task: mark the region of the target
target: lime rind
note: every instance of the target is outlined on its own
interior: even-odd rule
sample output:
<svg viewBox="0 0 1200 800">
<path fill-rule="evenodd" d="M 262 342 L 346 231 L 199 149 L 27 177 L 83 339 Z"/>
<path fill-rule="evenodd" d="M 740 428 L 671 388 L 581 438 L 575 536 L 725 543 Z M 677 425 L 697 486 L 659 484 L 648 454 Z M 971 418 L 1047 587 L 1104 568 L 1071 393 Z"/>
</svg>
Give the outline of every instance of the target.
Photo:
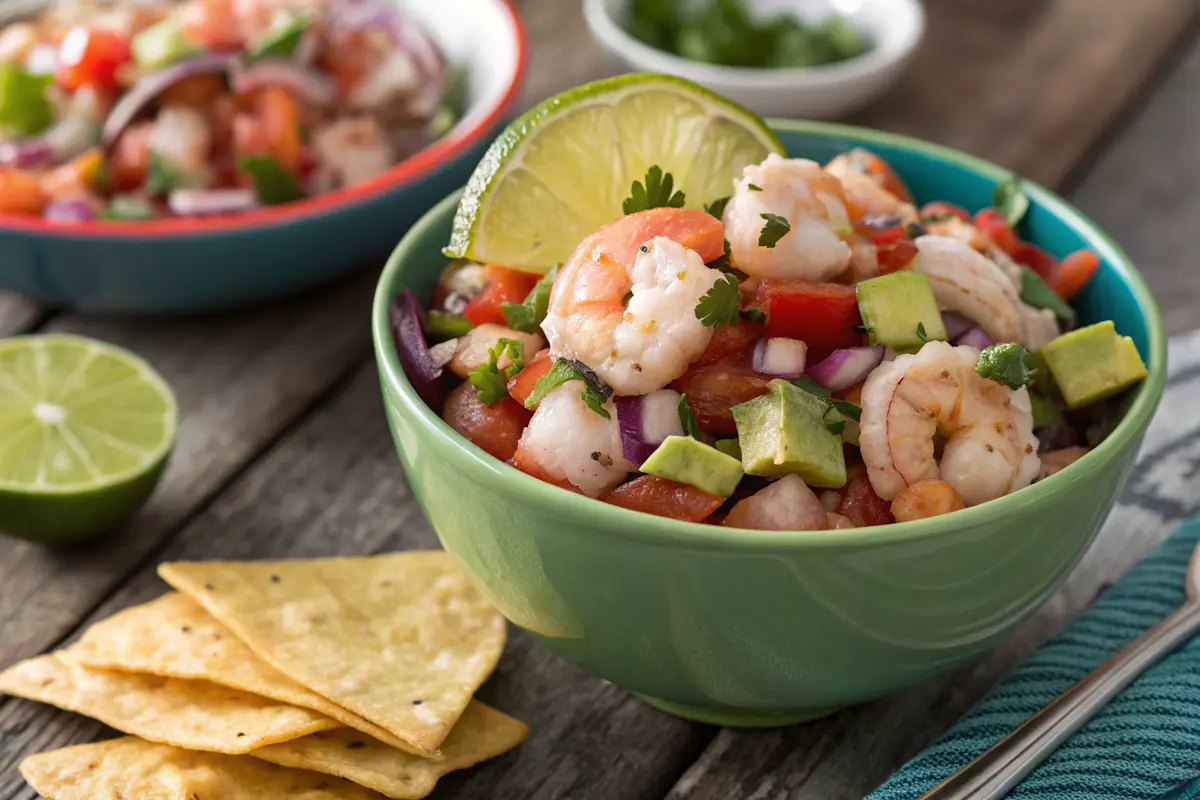
<svg viewBox="0 0 1200 800">
<path fill-rule="evenodd" d="M 702 208 L 705 203 L 729 193 L 732 182 L 747 163 L 756 163 L 772 152 L 785 154 L 784 146 L 761 118 L 720 96 L 680 77 L 634 73 L 598 81 L 566 91 L 533 108 L 510 125 L 491 145 L 469 180 L 456 213 L 446 255 L 543 270 L 565 259 L 575 244 L 594 229 L 620 216 L 620 201 L 648 167 L 655 164 L 672 173 L 691 207 Z M 506 242 L 529 243 L 520 247 L 489 247 L 489 230 L 499 231 Z M 577 169 L 558 170 L 556 164 L 580 164 Z M 602 180 L 593 180 L 595 173 L 610 176 Z"/>
</svg>

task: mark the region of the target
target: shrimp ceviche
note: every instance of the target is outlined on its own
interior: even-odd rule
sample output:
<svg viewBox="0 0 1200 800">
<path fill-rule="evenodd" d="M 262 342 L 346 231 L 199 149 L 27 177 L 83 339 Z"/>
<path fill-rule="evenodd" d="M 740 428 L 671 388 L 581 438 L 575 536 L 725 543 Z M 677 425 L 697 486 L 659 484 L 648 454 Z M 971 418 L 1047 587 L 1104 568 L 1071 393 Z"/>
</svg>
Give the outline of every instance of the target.
<svg viewBox="0 0 1200 800">
<path fill-rule="evenodd" d="M 367 180 L 382 173 L 448 130 L 459 114 L 462 75 L 452 75 L 439 48 L 418 25 L 385 0 L 185 0 L 179 3 L 126 0 L 99 3 L 63 0 L 35 19 L 0 29 L 0 214 L 42 218 L 59 223 L 226 215 L 301 199 Z"/>
<path fill-rule="evenodd" d="M 1099 257 L 1086 249 L 1057 260 L 1015 233 L 1029 202 L 1015 177 L 997 186 L 993 206 L 974 212 L 940 201 L 918 207 L 896 173 L 876 155 L 857 148 L 825 164 L 773 155 L 745 168 L 731 196 L 694 210 L 657 166 L 635 185 L 621 217 L 586 237 L 564 263 L 543 276 L 492 264 L 453 262 L 444 270 L 424 314 L 412 294 L 401 295 L 391 319 L 402 363 L 419 392 L 450 426 L 486 452 L 541 480 L 610 504 L 680 520 L 768 530 L 850 528 L 933 517 L 1003 497 L 1071 465 L 1102 439 L 1118 419 L 1121 395 L 1148 374 L 1134 345 L 1108 322 L 1079 327 L 1070 301 L 1098 270 Z"/>
</svg>

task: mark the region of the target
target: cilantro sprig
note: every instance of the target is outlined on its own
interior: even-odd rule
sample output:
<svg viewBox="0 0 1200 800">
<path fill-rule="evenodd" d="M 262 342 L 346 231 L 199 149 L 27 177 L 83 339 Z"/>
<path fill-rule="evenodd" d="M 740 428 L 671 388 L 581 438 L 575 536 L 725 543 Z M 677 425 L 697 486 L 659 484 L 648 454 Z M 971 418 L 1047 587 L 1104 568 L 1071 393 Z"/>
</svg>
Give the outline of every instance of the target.
<svg viewBox="0 0 1200 800">
<path fill-rule="evenodd" d="M 758 243 L 761 247 L 774 248 L 780 239 L 790 232 L 790 224 L 786 219 L 778 215 L 769 213 L 764 213 L 760 215 L 766 222 L 760 233 Z"/>
<path fill-rule="evenodd" d="M 610 419 L 610 414 L 603 404 L 612 396 L 612 390 L 589 368 L 580 362 L 564 359 L 558 359 L 548 372 L 538 380 L 525 402 L 526 408 L 532 408 L 542 401 L 551 392 L 566 383 L 577 380 L 585 383 L 585 389 L 581 394 L 581 399 L 593 411 L 606 419 Z"/>
<path fill-rule="evenodd" d="M 847 427 L 842 415 L 857 422 L 861 419 L 862 408 L 851 402 L 832 397 L 831 391 L 806 375 L 789 381 L 792 385 L 824 401 L 828 405 L 822 419 L 826 427 L 831 433 L 840 434 Z"/>
<path fill-rule="evenodd" d="M 1042 309 L 1050 309 L 1061 322 L 1069 327 L 1074 325 L 1076 318 L 1076 311 L 1050 288 L 1038 274 L 1027 266 L 1020 267 L 1020 278 L 1021 284 L 1019 294 L 1021 300 L 1030 307 Z"/>
<path fill-rule="evenodd" d="M 924 343 L 928 343 L 930 340 L 924 325 L 923 322 L 918 322 L 916 330 L 916 336 Z"/>
<path fill-rule="evenodd" d="M 280 163 L 270 156 L 245 156 L 238 161 L 238 170 L 251 176 L 254 180 L 259 200 L 265 205 L 275 205 L 294 201 L 302 198 L 304 194 L 296 180 Z"/>
<path fill-rule="evenodd" d="M 765 324 L 768 320 L 768 314 L 760 308 L 754 307 L 749 307 L 740 312 L 741 318 L 749 322 L 759 324 Z"/>
<path fill-rule="evenodd" d="M 184 173 L 168 159 L 154 150 L 149 153 L 146 181 L 145 184 L 146 190 L 155 195 L 167 195 L 184 181 Z"/>
<path fill-rule="evenodd" d="M 736 276 L 725 273 L 700 300 L 695 309 L 695 314 L 704 326 L 715 328 L 725 325 L 735 325 L 739 317 L 740 305 L 740 295 Z"/>
<path fill-rule="evenodd" d="M 468 373 L 469 381 L 476 387 L 480 402 L 486 404 L 494 403 L 508 397 L 507 382 L 524 368 L 524 343 L 519 340 L 500 338 L 493 347 L 489 349 L 489 360 Z M 513 363 L 502 369 L 498 366 L 499 359 L 506 353 Z"/>
<path fill-rule="evenodd" d="M 1012 174 L 996 186 L 993 192 L 993 206 L 1004 216 L 1010 227 L 1016 228 L 1027 213 L 1030 203 L 1022 188 L 1023 181 L 1019 176 Z"/>
<path fill-rule="evenodd" d="M 981 353 L 975 369 L 980 376 L 1013 389 L 1018 389 L 1029 384 L 1037 377 L 1038 371 L 1033 363 L 1032 353 L 1019 342 L 1011 342 L 987 347 Z"/>
<path fill-rule="evenodd" d="M 687 393 L 682 393 L 678 406 L 678 413 L 685 435 L 699 440 L 701 437 L 699 426 L 696 418 L 687 400 Z"/>
<path fill-rule="evenodd" d="M 550 296 L 554 281 L 558 273 L 559 265 L 550 270 L 536 283 L 523 302 L 518 304 L 503 302 L 501 308 L 509 328 L 526 333 L 532 333 L 536 331 L 547 315 Z"/>
<path fill-rule="evenodd" d="M 634 181 L 631 187 L 631 196 L 624 200 L 622 207 L 626 215 L 654 208 L 665 207 L 682 208 L 685 203 L 685 194 L 681 191 L 674 191 L 674 179 L 670 173 L 664 173 L 658 165 L 648 168 L 644 182 Z"/>
<path fill-rule="evenodd" d="M 704 205 L 704 211 L 719 220 L 723 219 L 724 210 L 732 197 L 726 196 L 712 201 Z"/>
</svg>

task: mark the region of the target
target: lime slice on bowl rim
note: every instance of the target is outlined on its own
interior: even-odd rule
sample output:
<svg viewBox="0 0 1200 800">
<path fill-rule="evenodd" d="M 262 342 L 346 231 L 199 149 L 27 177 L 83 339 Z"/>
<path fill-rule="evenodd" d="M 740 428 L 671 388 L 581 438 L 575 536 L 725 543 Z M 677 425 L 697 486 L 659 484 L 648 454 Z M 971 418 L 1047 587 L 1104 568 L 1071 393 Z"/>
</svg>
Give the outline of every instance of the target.
<svg viewBox="0 0 1200 800">
<path fill-rule="evenodd" d="M 49 544 L 80 541 L 110 531 L 141 507 L 157 485 L 174 444 L 178 417 L 177 401 L 168 385 L 144 360 L 123 349 L 83 337 L 59 334 L 14 337 L 0 341 L 0 533 Z"/>
<path fill-rule="evenodd" d="M 764 121 L 751 112 L 687 80 L 667 75 L 635 74 L 595 81 L 554 96 L 516 120 L 492 144 L 468 182 L 456 214 L 446 255 L 542 272 L 567 259 L 578 243 L 597 228 L 622 216 L 622 205 L 634 181 L 642 181 L 651 165 L 673 175 L 675 189 L 685 192 L 687 207 L 697 208 L 730 194 L 745 165 L 760 163 L 770 152 L 786 155 L 784 147 Z"/>
</svg>

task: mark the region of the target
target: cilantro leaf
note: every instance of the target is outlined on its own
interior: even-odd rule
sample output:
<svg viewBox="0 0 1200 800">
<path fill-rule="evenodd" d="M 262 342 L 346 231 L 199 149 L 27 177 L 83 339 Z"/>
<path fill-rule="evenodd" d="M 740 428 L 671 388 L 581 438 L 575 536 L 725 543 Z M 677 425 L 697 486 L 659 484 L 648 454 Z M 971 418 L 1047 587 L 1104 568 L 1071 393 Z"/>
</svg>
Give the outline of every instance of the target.
<svg viewBox="0 0 1200 800">
<path fill-rule="evenodd" d="M 1059 320 L 1068 326 L 1073 326 L 1076 318 L 1076 313 L 1073 308 L 1054 292 L 1037 273 L 1028 267 L 1020 267 L 1020 273 L 1021 283 L 1019 295 L 1022 302 L 1034 308 L 1046 308 L 1051 310 Z"/>
<path fill-rule="evenodd" d="M 259 200 L 266 205 L 273 205 L 285 203 L 300 199 L 304 196 L 294 177 L 288 172 L 271 156 L 246 156 L 237 161 L 239 171 L 246 173 L 254 179 Z"/>
<path fill-rule="evenodd" d="M 678 413 L 685 435 L 700 440 L 700 431 L 697 420 L 688 403 L 687 398 L 687 394 L 682 393 L 678 406 Z"/>
<path fill-rule="evenodd" d="M 769 318 L 766 312 L 759 308 L 755 307 L 751 307 L 741 311 L 740 316 L 749 322 L 759 324 L 765 324 Z"/>
<path fill-rule="evenodd" d="M 146 190 L 154 195 L 167 195 L 184 181 L 184 173 L 168 159 L 155 151 L 150 151 L 149 156 L 147 174 L 145 185 Z"/>
<path fill-rule="evenodd" d="M 830 397 L 829 401 L 833 407 L 841 413 L 857 422 L 861 419 L 862 407 L 851 402 Z"/>
<path fill-rule="evenodd" d="M 299 45 L 304 34 L 313 22 L 312 18 L 302 15 L 293 18 L 283 25 L 274 30 L 269 32 L 258 42 L 247 49 L 244 59 L 247 63 L 270 57 L 286 59 L 291 57 Z"/>
<path fill-rule="evenodd" d="M 704 211 L 719 220 L 723 219 L 724 210 L 732 197 L 726 196 L 715 200 L 704 205 Z M 726 249 L 728 252 L 728 245 Z"/>
<path fill-rule="evenodd" d="M 807 376 L 803 376 L 789 381 L 792 385 L 808 393 L 827 400 L 831 396 L 831 391 L 820 384 L 813 378 Z"/>
<path fill-rule="evenodd" d="M 1028 198 L 1022 190 L 1022 179 L 1014 173 L 997 185 L 993 192 L 993 205 L 1004 217 L 1010 226 L 1015 229 L 1027 213 L 1030 203 Z"/>
<path fill-rule="evenodd" d="M 789 381 L 792 385 L 825 401 L 831 410 L 856 421 L 860 420 L 862 411 L 861 407 L 851 402 L 832 397 L 831 391 L 808 376 L 804 376 Z M 834 433 L 840 433 L 845 427 L 845 423 L 838 415 L 835 421 L 827 411 L 825 415 L 826 426 Z"/>
<path fill-rule="evenodd" d="M 538 281 L 521 304 L 505 302 L 500 305 L 509 328 L 530 334 L 537 330 L 546 316 L 552 287 L 558 272 L 558 265 L 549 271 Z"/>
<path fill-rule="evenodd" d="M 922 236 L 926 235 L 926 232 L 920 224 L 914 223 L 908 223 L 904 229 L 905 236 L 910 240 L 914 240 Z"/>
<path fill-rule="evenodd" d="M 1014 389 L 1018 389 L 1028 384 L 1036 378 L 1038 372 L 1031 362 L 1032 353 L 1019 342 L 1010 342 L 988 347 L 981 352 L 975 371 L 982 377 L 996 382 Z"/>
<path fill-rule="evenodd" d="M 106 208 L 100 212 L 99 218 L 104 221 L 142 221 L 155 219 L 155 209 L 145 200 L 134 195 L 116 195 L 111 200 Z"/>
<path fill-rule="evenodd" d="M 855 324 L 850 327 L 858 333 L 865 334 L 869 334 L 873 329 L 873 325 L 864 322 L 864 324 Z"/>
<path fill-rule="evenodd" d="M 606 419 L 610 419 L 610 413 L 602 406 L 611 397 L 612 391 L 590 368 L 577 361 L 558 359 L 548 372 L 538 380 L 525 402 L 526 408 L 532 408 L 554 390 L 566 383 L 577 380 L 584 382 L 586 388 L 581 394 L 581 399 L 593 411 Z"/>
<path fill-rule="evenodd" d="M 750 182 L 747 186 L 748 190 L 756 192 L 761 192 L 763 191 L 761 187 Z"/>
<path fill-rule="evenodd" d="M 34 75 L 13 62 L 0 63 L 0 127 L 14 134 L 14 138 L 33 136 L 45 130 L 53 121 L 53 108 L 47 96 L 47 89 L 53 81 L 53 75 Z"/>
<path fill-rule="evenodd" d="M 674 185 L 673 176 L 669 173 L 665 173 L 656 165 L 650 167 L 645 177 L 645 183 L 634 181 L 631 187 L 631 196 L 624 201 L 622 207 L 626 215 L 654 208 L 665 207 L 682 208 L 685 203 L 685 194 L 681 191 L 673 191 Z"/>
<path fill-rule="evenodd" d="M 489 349 L 489 360 L 468 373 L 469 380 L 477 389 L 480 402 L 487 404 L 494 403 L 508 397 L 507 382 L 524 368 L 524 343 L 519 340 L 500 338 L 493 347 Z M 506 353 L 513 363 L 502 369 L 498 366 L 499 359 Z"/>
<path fill-rule="evenodd" d="M 473 327 L 470 321 L 461 315 L 442 311 L 435 309 L 428 310 L 425 331 L 428 335 L 434 338 L 456 338 L 467 334 Z"/>
<path fill-rule="evenodd" d="M 735 325 L 739 315 L 740 305 L 740 296 L 737 277 L 727 273 L 722 279 L 718 280 L 700 300 L 695 309 L 695 315 L 705 326 L 715 328 L 725 325 Z"/>
<path fill-rule="evenodd" d="M 764 213 L 760 215 L 766 222 L 760 233 L 758 243 L 761 247 L 774 248 L 779 240 L 790 232 L 790 225 L 786 219 L 774 214 Z"/>
<path fill-rule="evenodd" d="M 917 336 L 921 341 L 926 343 L 930 341 L 925 328 L 922 322 L 918 322 L 916 333 Z"/>
<path fill-rule="evenodd" d="M 842 419 L 836 408 L 831 405 L 827 407 L 822 419 L 822 421 L 829 432 L 835 435 L 839 435 L 844 431 L 847 426 L 846 421 Z"/>
</svg>

